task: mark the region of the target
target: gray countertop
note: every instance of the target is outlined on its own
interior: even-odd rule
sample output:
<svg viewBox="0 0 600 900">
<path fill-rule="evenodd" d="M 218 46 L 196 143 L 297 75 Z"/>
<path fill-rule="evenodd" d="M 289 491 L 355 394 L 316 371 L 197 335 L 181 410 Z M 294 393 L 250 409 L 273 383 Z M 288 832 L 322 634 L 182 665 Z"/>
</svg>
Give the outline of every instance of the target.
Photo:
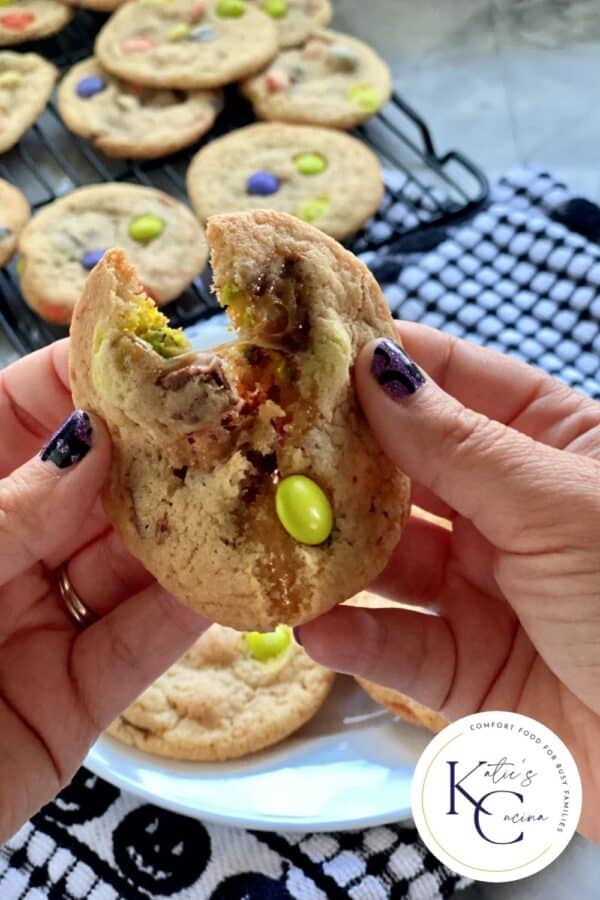
<svg viewBox="0 0 600 900">
<path fill-rule="evenodd" d="M 555 169 L 574 188 L 597 202 L 600 198 L 600 172 L 597 149 L 600 143 L 600 117 L 597 113 L 597 85 L 600 80 L 600 6 L 593 0 L 438 0 L 416 3 L 411 0 L 335 0 L 335 27 L 355 33 L 375 46 L 392 63 L 397 87 L 428 121 L 440 151 L 458 147 L 477 161 L 493 179 L 515 162 L 536 162 Z M 467 900 L 564 900 L 571 897 L 585 900 L 598 896 L 600 850 L 577 836 L 563 856 L 545 871 L 521 882 L 505 885 L 476 885 L 461 894 Z M 0 333 L 0 367 L 15 357 Z"/>
</svg>

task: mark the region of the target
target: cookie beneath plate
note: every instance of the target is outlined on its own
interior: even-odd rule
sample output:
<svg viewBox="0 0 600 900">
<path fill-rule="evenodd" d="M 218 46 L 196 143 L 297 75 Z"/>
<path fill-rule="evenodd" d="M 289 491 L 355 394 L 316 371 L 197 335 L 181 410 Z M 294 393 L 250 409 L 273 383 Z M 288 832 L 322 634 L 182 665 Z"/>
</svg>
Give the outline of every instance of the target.
<svg viewBox="0 0 600 900">
<path fill-rule="evenodd" d="M 61 30 L 73 18 L 73 10 L 57 0 L 9 0 L 8 4 L 0 6 L 0 47 L 36 40 L 53 34 Z"/>
<path fill-rule="evenodd" d="M 305 42 L 314 31 L 329 24 L 332 17 L 332 10 L 330 0 L 250 0 L 272 17 L 277 27 L 280 48 L 287 48 L 296 46 Z"/>
<path fill-rule="evenodd" d="M 131 746 L 165 757 L 199 761 L 220 761 L 242 757 L 279 742 L 305 724 L 317 711 L 327 696 L 334 681 L 334 674 L 313 662 L 293 640 L 288 628 L 269 635 L 246 635 L 214 624 L 199 639 L 189 651 L 124 711 L 108 730 L 110 735 Z M 279 652 L 268 655 L 269 643 Z"/>
<path fill-rule="evenodd" d="M 188 208 L 170 196 L 153 188 L 123 183 L 110 183 L 80 188 L 42 208 L 31 220 L 22 233 L 19 242 L 19 250 L 22 255 L 21 290 L 27 303 L 48 321 L 65 324 L 70 321 L 73 308 L 83 289 L 88 273 L 111 247 L 122 247 L 136 264 L 144 289 L 161 305 L 177 297 L 204 267 L 207 257 L 207 249 L 202 228 Z"/>
<path fill-rule="evenodd" d="M 4 265 L 9 261 L 16 249 L 18 236 L 29 218 L 30 210 L 28 202 L 23 194 L 15 187 L 7 181 L 0 179 L 0 266 Z"/>
<path fill-rule="evenodd" d="M 267 208 L 292 214 L 316 226 L 337 239 L 342 239 L 356 232 L 378 208 L 384 191 L 379 161 L 369 148 L 355 138 L 330 129 L 274 123 L 258 123 L 235 131 L 211 142 L 201 149 L 192 160 L 187 175 L 187 186 L 192 204 L 203 221 L 213 214 L 256 208 Z"/>
<path fill-rule="evenodd" d="M 278 47 L 277 30 L 272 18 L 257 7 L 242 0 L 172 0 L 166 3 L 131 0 L 115 12 L 99 33 L 95 45 L 95 53 L 104 67 L 123 79 L 153 87 L 166 87 L 194 90 L 217 87 L 245 77 L 261 69 L 276 54 Z"/>
<path fill-rule="evenodd" d="M 23 53 L 7 50 L 0 50 L 0 153 L 4 153 L 17 143 L 21 137 L 42 113 L 52 92 L 58 72 L 54 66 L 35 53 Z"/>
<path fill-rule="evenodd" d="M 67 72 L 59 87 L 57 101 L 60 114 L 67 125 L 73 132 L 89 140 L 106 155 L 122 158 L 155 158 L 165 156 L 193 143 L 209 130 L 222 106 L 222 97 L 219 91 L 202 91 L 186 92 L 148 88 L 123 81 L 109 73 L 92 57 L 78 63 Z"/>
</svg>

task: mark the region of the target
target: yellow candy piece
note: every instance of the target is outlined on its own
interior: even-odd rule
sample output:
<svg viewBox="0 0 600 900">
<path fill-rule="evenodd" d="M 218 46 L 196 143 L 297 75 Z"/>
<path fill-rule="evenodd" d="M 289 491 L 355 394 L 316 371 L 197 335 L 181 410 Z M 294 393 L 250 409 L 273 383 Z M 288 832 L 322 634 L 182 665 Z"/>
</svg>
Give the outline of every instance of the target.
<svg viewBox="0 0 600 900">
<path fill-rule="evenodd" d="M 332 508 L 328 498 L 322 488 L 309 478 L 301 474 L 285 477 L 278 485 L 275 498 L 277 516 L 287 532 L 299 543 L 314 545 L 322 544 L 331 534 L 334 522 Z"/>
<path fill-rule="evenodd" d="M 292 631 L 290 627 L 285 625 L 278 625 L 275 631 L 266 633 L 254 632 L 248 632 L 244 635 L 244 639 L 247 651 L 252 658 L 260 662 L 267 662 L 281 656 L 288 650 L 292 643 Z"/>
<path fill-rule="evenodd" d="M 318 153 L 303 153 L 298 155 L 294 159 L 294 163 L 298 172 L 305 175 L 315 175 L 324 172 L 327 168 L 328 163 L 325 157 Z"/>
<path fill-rule="evenodd" d="M 137 336 L 150 345 L 154 351 L 164 358 L 172 358 L 190 349 L 191 345 L 181 329 L 174 329 L 169 327 L 167 318 L 148 297 L 141 295 L 136 298 L 136 308 L 129 311 L 123 318 L 121 325 L 123 331 Z"/>
<path fill-rule="evenodd" d="M 226 17 L 237 18 L 242 16 L 245 11 L 245 5 L 244 0 L 219 0 L 216 9 L 217 14 L 222 17 Z"/>
<path fill-rule="evenodd" d="M 165 226 L 165 222 L 157 216 L 149 214 L 136 217 L 130 224 L 129 231 L 130 237 L 139 242 L 145 243 L 155 239 L 163 232 Z"/>
<path fill-rule="evenodd" d="M 0 0 L 0 7 L 6 7 L 12 5 L 12 0 Z"/>
<path fill-rule="evenodd" d="M 329 199 L 324 197 L 306 201 L 297 209 L 296 214 L 299 218 L 306 222 L 311 223 L 315 222 L 322 218 L 327 213 L 329 206 Z"/>
<path fill-rule="evenodd" d="M 273 18 L 282 18 L 288 13 L 288 6 L 286 0 L 265 0 L 262 6 L 263 10 Z"/>
<path fill-rule="evenodd" d="M 374 88 L 367 84 L 358 84 L 350 88 L 348 94 L 350 100 L 367 112 L 374 113 L 378 110 L 382 103 L 382 99 L 378 91 Z"/>
<path fill-rule="evenodd" d="M 5 88 L 14 87 L 22 82 L 22 78 L 21 74 L 15 71 L 6 71 L 0 74 L 0 88 Z"/>
<path fill-rule="evenodd" d="M 174 42 L 184 40 L 189 34 L 191 30 L 189 26 L 183 22 L 172 27 L 167 33 L 167 40 Z"/>
</svg>

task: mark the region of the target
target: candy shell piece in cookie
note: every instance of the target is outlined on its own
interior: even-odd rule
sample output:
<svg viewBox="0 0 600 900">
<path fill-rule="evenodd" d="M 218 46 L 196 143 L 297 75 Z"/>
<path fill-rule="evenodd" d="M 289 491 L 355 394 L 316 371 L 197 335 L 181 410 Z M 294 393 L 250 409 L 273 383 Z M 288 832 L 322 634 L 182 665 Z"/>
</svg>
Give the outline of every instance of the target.
<svg viewBox="0 0 600 900">
<path fill-rule="evenodd" d="M 281 625 L 274 634 L 245 634 L 213 624 L 198 640 L 188 652 L 127 708 L 108 730 L 109 734 L 125 743 L 161 756 L 198 761 L 219 761 L 241 757 L 277 743 L 305 724 L 317 711 L 329 692 L 334 680 L 334 674 L 313 662 L 293 640 L 290 629 Z"/>
<path fill-rule="evenodd" d="M 278 46 L 277 30 L 272 18 L 254 5 L 241 0 L 172 0 L 168 2 L 149 2 L 145 0 L 131 0 L 114 13 L 98 35 L 94 51 L 104 67 L 123 79 L 152 87 L 192 90 L 217 87 L 247 76 L 260 70 L 276 54 Z"/>
<path fill-rule="evenodd" d="M 332 10 L 330 0 L 250 0 L 273 18 L 277 28 L 280 48 L 287 48 L 296 46 L 305 42 L 314 31 L 329 24 L 332 17 Z"/>
<path fill-rule="evenodd" d="M 219 213 L 256 208 L 268 208 L 293 214 L 313 224 L 337 239 L 342 239 L 356 232 L 377 209 L 384 193 L 379 161 L 369 148 L 351 136 L 330 129 L 271 123 L 258 123 L 235 131 L 209 143 L 195 155 L 188 170 L 187 185 L 192 204 L 202 220 Z"/>
<path fill-rule="evenodd" d="M 53 34 L 61 30 L 72 18 L 74 12 L 58 0 L 13 0 L 7 5 L 0 5 L 0 47 L 12 45 L 39 39 Z"/>
<path fill-rule="evenodd" d="M 389 462 L 375 440 L 357 403 L 351 373 L 359 350 L 371 337 L 397 337 L 386 301 L 371 274 L 359 260 L 319 230 L 285 214 L 260 210 L 212 218 L 207 230 L 216 289 L 237 330 L 237 340 L 208 352 L 193 353 L 140 296 L 140 286 L 122 254 L 113 250 L 91 274 L 74 314 L 71 332 L 71 386 L 76 404 L 101 416 L 113 437 L 113 462 L 103 495 L 106 512 L 131 552 L 177 597 L 212 620 L 242 630 L 269 631 L 281 622 L 292 625 L 306 622 L 362 589 L 383 569 L 401 534 L 409 509 L 409 481 Z M 160 341 L 175 354 L 164 358 Z"/>
<path fill-rule="evenodd" d="M 250 100 L 258 117 L 266 120 L 320 125 L 345 129 L 353 127 L 373 116 L 390 98 L 392 89 L 391 73 L 386 63 L 366 44 L 348 35 L 327 30 L 319 30 L 302 46 L 280 52 L 265 71 L 242 82 L 242 91 Z"/>
<path fill-rule="evenodd" d="M 82 291 L 88 274 L 110 247 L 122 246 L 136 266 L 144 289 L 161 305 L 177 297 L 206 264 L 207 252 L 203 229 L 188 208 L 162 191 L 133 184 L 110 183 L 80 188 L 44 207 L 33 217 L 21 234 L 18 247 L 22 255 L 21 289 L 26 302 L 48 321 L 68 324 L 75 303 Z"/>
<path fill-rule="evenodd" d="M 447 720 L 437 712 L 425 706 L 402 692 L 380 685 L 362 678 L 356 677 L 355 679 L 362 689 L 379 705 L 390 711 L 395 715 L 411 723 L 424 727 L 433 732 L 439 732 L 448 724 Z M 408 607 L 364 591 L 348 601 L 347 605 L 372 609 L 415 608 Z M 422 515 L 420 510 L 417 515 L 430 521 L 428 514 Z M 441 524 L 446 520 L 437 520 Z"/>
<path fill-rule="evenodd" d="M 222 105 L 221 93 L 214 91 L 196 91 L 184 93 L 167 89 L 146 88 L 125 82 L 107 72 L 94 58 L 88 58 L 75 65 L 63 78 L 58 91 L 58 107 L 63 120 L 72 131 L 93 142 L 96 147 L 108 155 L 123 158 L 155 158 L 167 155 L 197 141 L 212 125 Z"/>
<path fill-rule="evenodd" d="M 58 72 L 54 66 L 35 53 L 22 53 L 6 50 L 0 50 L 0 153 L 4 153 L 17 143 L 23 134 L 37 119 L 43 111 L 51 94 Z"/>
<path fill-rule="evenodd" d="M 9 261 L 17 247 L 18 236 L 30 216 L 30 210 L 28 202 L 22 193 L 10 183 L 0 179 L 0 266 L 4 265 Z"/>
</svg>

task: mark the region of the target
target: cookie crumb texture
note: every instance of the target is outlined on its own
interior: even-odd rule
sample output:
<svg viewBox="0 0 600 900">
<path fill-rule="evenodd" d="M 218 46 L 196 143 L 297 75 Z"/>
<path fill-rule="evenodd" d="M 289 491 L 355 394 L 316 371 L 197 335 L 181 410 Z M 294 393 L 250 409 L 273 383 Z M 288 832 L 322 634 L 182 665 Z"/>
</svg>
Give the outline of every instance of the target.
<svg viewBox="0 0 600 900">
<path fill-rule="evenodd" d="M 210 352 L 196 353 L 184 345 L 169 359 L 154 351 L 147 334 L 167 324 L 149 320 L 135 275 L 119 251 L 108 253 L 89 278 L 72 323 L 71 380 L 75 403 L 102 416 L 113 434 L 113 464 L 104 497 L 106 510 L 129 548 L 170 591 L 211 620 L 242 630 L 270 631 L 279 623 L 304 623 L 365 587 L 382 570 L 399 538 L 409 507 L 407 479 L 388 461 L 376 443 L 354 397 L 351 374 L 358 351 L 372 337 L 395 334 L 389 310 L 379 288 L 365 266 L 333 240 L 292 216 L 261 210 L 212 218 L 208 230 L 216 288 L 237 332 L 237 339 Z M 290 476 L 305 476 L 322 491 L 331 507 L 333 524 L 314 546 L 301 540 L 311 523 L 301 519 L 295 538 L 282 524 L 276 510 L 277 485 Z M 310 490 L 301 517 L 319 513 Z"/>
<path fill-rule="evenodd" d="M 186 654 L 137 699 L 109 728 L 108 733 L 127 744 L 161 756 L 199 761 L 220 761 L 241 757 L 269 746 L 283 739 L 299 728 L 315 714 L 327 696 L 334 680 L 334 675 L 313 662 L 302 649 L 293 643 L 280 657 L 263 662 L 253 659 L 245 649 L 243 634 L 214 624 Z"/>
<path fill-rule="evenodd" d="M 340 240 L 357 232 L 379 207 L 384 191 L 379 161 L 369 148 L 351 136 L 329 129 L 307 126 L 258 123 L 235 131 L 209 143 L 194 156 L 187 173 L 188 194 L 198 215 L 203 221 L 215 214 L 258 208 L 267 208 L 295 215 Z"/>
<path fill-rule="evenodd" d="M 51 35 L 59 31 L 66 26 L 73 16 L 73 11 L 57 0 L 11 0 L 0 5 L 0 47 L 31 41 Z"/>
<path fill-rule="evenodd" d="M 72 131 L 90 141 L 107 155 L 122 158 L 156 158 L 170 154 L 196 141 L 209 130 L 222 107 L 222 97 L 219 91 L 186 91 L 149 88 L 122 80 L 110 74 L 92 57 L 73 66 L 62 80 L 58 92 L 58 107 L 63 120 Z"/>
<path fill-rule="evenodd" d="M 48 321 L 68 324 L 75 303 L 83 290 L 88 273 L 110 247 L 121 246 L 136 266 L 145 289 L 160 305 L 174 299 L 204 267 L 207 257 L 207 249 L 202 228 L 188 208 L 161 191 L 136 185 L 111 183 L 80 188 L 44 207 L 34 216 L 21 234 L 19 245 L 23 265 L 20 277 L 21 290 L 27 303 Z"/>
<path fill-rule="evenodd" d="M 323 29 L 308 38 L 304 45 L 280 52 L 263 72 L 244 81 L 241 86 L 242 91 L 251 102 L 258 117 L 266 120 L 319 125 L 344 129 L 351 128 L 370 118 L 389 100 L 392 90 L 391 74 L 388 65 L 367 44 L 346 34 Z"/>
<path fill-rule="evenodd" d="M 172 0 L 166 3 L 149 0 L 132 0 L 116 11 L 99 33 L 95 45 L 95 54 L 106 69 L 116 75 L 139 84 L 162 88 L 198 89 L 218 87 L 257 72 L 273 58 L 278 48 L 277 30 L 273 19 L 254 4 L 239 0 Z"/>
<path fill-rule="evenodd" d="M 58 73 L 54 66 L 35 53 L 21 53 L 14 51 L 5 50 L 0 52 L 0 153 L 4 153 L 17 143 L 26 130 L 34 123 L 43 111 L 50 96 Z M 0 4 L 0 15 L 3 8 Z"/>
<path fill-rule="evenodd" d="M 252 3 L 260 8 L 272 17 L 277 27 L 279 46 L 283 48 L 289 48 L 301 44 L 320 27 L 326 26 L 332 18 L 332 9 L 330 0 L 251 0 Z"/>
</svg>

